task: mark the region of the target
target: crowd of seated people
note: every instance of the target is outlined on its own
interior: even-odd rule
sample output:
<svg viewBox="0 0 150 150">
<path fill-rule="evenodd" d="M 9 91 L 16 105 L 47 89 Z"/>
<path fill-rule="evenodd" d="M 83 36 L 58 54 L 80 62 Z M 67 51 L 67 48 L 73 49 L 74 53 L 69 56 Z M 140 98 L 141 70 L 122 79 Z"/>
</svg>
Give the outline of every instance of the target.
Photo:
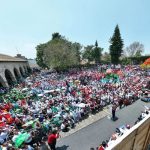
<svg viewBox="0 0 150 150">
<path fill-rule="evenodd" d="M 94 114 L 102 110 L 106 106 L 110 104 L 115 103 L 121 107 L 123 106 L 127 106 L 139 99 L 142 93 L 142 88 L 146 86 L 148 79 L 144 74 L 144 71 L 138 67 L 127 66 L 118 70 L 123 73 L 117 75 L 117 79 L 109 75 L 109 78 L 106 77 L 108 76 L 107 69 L 112 66 L 97 66 L 99 67 L 87 69 L 72 70 L 66 73 L 59 73 L 53 72 L 49 74 L 44 71 L 41 73 L 34 73 L 23 82 L 21 84 L 17 85 L 11 90 L 5 94 L 1 95 L 0 100 L 0 127 L 2 134 L 3 132 L 7 133 L 6 138 L 1 138 L 0 144 L 4 147 L 10 147 L 21 148 L 26 150 L 41 146 L 41 141 L 43 141 L 52 130 L 56 128 L 63 132 L 68 132 L 70 129 L 75 127 L 77 123 L 87 118 L 91 113 Z"/>
</svg>

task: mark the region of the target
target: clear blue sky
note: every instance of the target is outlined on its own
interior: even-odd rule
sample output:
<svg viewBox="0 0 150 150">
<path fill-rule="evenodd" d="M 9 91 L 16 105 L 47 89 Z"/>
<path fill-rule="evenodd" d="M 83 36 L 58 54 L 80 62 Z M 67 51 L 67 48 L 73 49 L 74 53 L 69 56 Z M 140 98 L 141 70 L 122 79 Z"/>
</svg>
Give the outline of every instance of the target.
<svg viewBox="0 0 150 150">
<path fill-rule="evenodd" d="M 66 37 L 70 40 L 75 42 L 76 41 L 86 46 L 87 45 L 94 44 L 96 39 L 98 40 L 99 46 L 103 47 L 105 51 L 108 51 L 109 44 L 109 40 L 113 33 L 114 29 L 117 23 L 119 25 L 122 37 L 124 40 L 125 47 L 135 41 L 141 42 L 145 47 L 145 54 L 150 54 L 150 0 L 0 0 L 0 53 L 8 54 L 13 56 L 16 55 L 17 51 L 23 55 L 29 58 L 36 58 L 36 52 L 35 48 L 37 44 L 41 43 L 46 42 L 51 39 L 51 33 L 58 32 Z"/>
</svg>

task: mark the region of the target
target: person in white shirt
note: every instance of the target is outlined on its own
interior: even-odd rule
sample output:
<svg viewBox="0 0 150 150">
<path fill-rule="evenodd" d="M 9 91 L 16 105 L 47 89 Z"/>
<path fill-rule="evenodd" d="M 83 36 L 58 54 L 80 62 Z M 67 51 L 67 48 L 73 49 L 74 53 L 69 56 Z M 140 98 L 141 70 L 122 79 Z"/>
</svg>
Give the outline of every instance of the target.
<svg viewBox="0 0 150 150">
<path fill-rule="evenodd" d="M 1 130 L 0 133 L 0 142 L 1 144 L 5 142 L 4 141 L 7 139 L 8 133 L 9 132 L 5 130 Z"/>
</svg>

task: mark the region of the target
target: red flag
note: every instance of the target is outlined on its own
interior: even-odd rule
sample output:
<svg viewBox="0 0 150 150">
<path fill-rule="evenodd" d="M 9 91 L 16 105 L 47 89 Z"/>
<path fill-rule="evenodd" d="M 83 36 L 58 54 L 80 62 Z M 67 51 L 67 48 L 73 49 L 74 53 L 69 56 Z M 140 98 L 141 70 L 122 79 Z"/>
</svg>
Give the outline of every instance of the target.
<svg viewBox="0 0 150 150">
<path fill-rule="evenodd" d="M 7 121 L 9 124 L 13 123 L 14 119 L 12 117 L 8 112 L 7 114 L 3 114 L 3 116 Z"/>
<path fill-rule="evenodd" d="M 6 126 L 5 122 L 2 122 L 1 120 L 0 124 L 0 128 L 1 128 Z"/>
</svg>

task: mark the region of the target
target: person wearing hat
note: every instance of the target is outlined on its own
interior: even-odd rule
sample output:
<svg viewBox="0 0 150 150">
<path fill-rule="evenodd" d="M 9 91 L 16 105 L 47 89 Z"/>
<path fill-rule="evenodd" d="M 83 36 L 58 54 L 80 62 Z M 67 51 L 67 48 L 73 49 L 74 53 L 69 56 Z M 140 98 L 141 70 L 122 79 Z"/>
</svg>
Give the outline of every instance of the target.
<svg viewBox="0 0 150 150">
<path fill-rule="evenodd" d="M 59 133 L 57 133 L 57 130 L 53 130 L 52 132 L 48 137 L 48 145 L 50 146 L 51 150 L 56 150 L 56 141 L 58 137 L 59 139 Z"/>
</svg>

